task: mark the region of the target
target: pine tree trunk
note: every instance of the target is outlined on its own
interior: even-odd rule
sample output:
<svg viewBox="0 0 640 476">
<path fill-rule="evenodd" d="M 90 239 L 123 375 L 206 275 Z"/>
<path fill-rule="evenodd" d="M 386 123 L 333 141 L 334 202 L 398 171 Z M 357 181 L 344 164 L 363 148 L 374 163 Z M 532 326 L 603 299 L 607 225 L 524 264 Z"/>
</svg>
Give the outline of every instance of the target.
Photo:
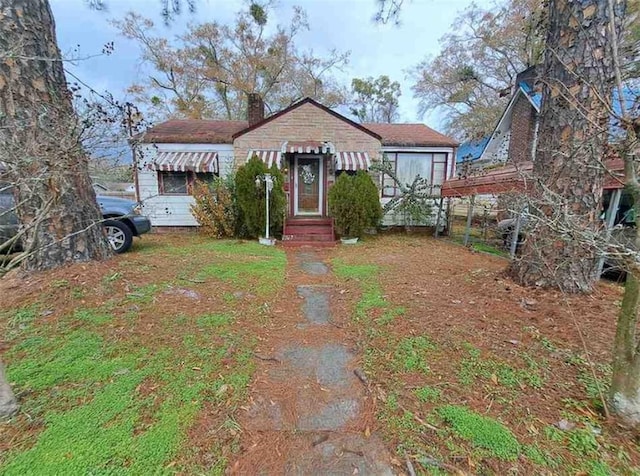
<svg viewBox="0 0 640 476">
<path fill-rule="evenodd" d="M 516 281 L 529 286 L 558 287 L 566 292 L 589 292 L 597 280 L 597 256 L 594 244 L 578 238 L 581 232 L 595 231 L 598 226 L 604 171 L 600 165 L 608 130 L 608 114 L 606 105 L 611 99 L 612 56 L 609 47 L 607 2 L 599 0 L 549 0 L 549 21 L 544 66 L 540 79 L 543 86 L 543 99 L 536 156 L 534 166 L 534 205 L 530 211 L 533 216 L 532 227 L 520 257 L 512 263 L 510 271 Z"/>
<path fill-rule="evenodd" d="M 16 211 L 24 231 L 23 244 L 26 258 L 22 263 L 25 270 L 40 270 L 54 268 L 67 263 L 107 258 L 112 253 L 100 223 L 101 217 L 88 172 L 88 158 L 80 143 L 81 126 L 73 110 L 71 94 L 67 88 L 59 49 L 56 41 L 54 20 L 47 0 L 0 0 L 0 144 L 0 162 L 4 162 L 5 174 L 14 186 L 16 202 Z"/>
</svg>

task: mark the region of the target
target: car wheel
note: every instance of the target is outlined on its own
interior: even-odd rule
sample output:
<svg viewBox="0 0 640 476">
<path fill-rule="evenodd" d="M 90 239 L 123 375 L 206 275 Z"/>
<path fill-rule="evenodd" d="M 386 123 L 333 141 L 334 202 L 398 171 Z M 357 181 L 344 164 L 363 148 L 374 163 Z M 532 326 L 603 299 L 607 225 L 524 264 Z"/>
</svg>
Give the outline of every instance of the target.
<svg viewBox="0 0 640 476">
<path fill-rule="evenodd" d="M 106 232 L 108 240 L 115 253 L 124 253 L 132 246 L 133 236 L 131 229 L 127 225 L 120 221 L 116 220 L 107 220 L 102 223 Z"/>
</svg>

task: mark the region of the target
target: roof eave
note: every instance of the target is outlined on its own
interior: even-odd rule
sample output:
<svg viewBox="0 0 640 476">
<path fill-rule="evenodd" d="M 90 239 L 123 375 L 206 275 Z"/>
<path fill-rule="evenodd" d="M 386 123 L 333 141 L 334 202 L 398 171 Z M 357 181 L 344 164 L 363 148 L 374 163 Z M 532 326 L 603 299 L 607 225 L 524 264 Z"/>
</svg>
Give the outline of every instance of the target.
<svg viewBox="0 0 640 476">
<path fill-rule="evenodd" d="M 382 141 L 382 137 L 364 126 L 338 113 L 309 97 L 303 99 L 276 113 L 266 118 L 261 121 L 235 133 L 231 136 L 233 140 L 266 124 L 305 104 L 309 103 L 315 106 L 341 120 L 379 140 Z"/>
</svg>

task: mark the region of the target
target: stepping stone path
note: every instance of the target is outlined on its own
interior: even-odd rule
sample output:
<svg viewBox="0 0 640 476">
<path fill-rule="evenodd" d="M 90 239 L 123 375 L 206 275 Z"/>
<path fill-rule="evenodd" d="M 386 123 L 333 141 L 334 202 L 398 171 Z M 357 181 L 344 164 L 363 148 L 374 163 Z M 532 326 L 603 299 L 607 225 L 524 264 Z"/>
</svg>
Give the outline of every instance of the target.
<svg viewBox="0 0 640 476">
<path fill-rule="evenodd" d="M 288 251 L 289 271 L 288 276 L 289 296 L 295 296 L 301 303 L 301 313 L 297 320 L 284 318 L 266 338 L 258 350 L 268 349 L 270 355 L 260 354 L 249 403 L 240 419 L 243 435 L 242 448 L 239 459 L 230 467 L 234 474 L 338 475 L 395 475 L 390 462 L 390 454 L 371 428 L 374 417 L 373 399 L 354 372 L 357 368 L 357 359 L 346 331 L 334 324 L 332 313 L 333 277 L 328 266 L 312 251 L 299 252 Z"/>
</svg>

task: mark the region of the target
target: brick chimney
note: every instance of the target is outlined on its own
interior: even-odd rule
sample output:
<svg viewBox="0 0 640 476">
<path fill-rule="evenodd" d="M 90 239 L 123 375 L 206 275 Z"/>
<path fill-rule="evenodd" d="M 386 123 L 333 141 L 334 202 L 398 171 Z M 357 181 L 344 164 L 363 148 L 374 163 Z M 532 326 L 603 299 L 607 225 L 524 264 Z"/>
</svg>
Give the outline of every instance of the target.
<svg viewBox="0 0 640 476">
<path fill-rule="evenodd" d="M 261 97 L 258 93 L 248 93 L 248 107 L 247 111 L 248 125 L 252 126 L 257 123 L 261 122 L 264 118 L 264 103 Z"/>
<path fill-rule="evenodd" d="M 532 160 L 534 147 L 536 139 L 538 114 L 528 99 L 523 94 L 519 96 L 512 108 L 511 129 L 511 133 L 508 153 L 510 162 L 519 163 Z M 517 75 L 514 93 L 515 94 L 522 83 L 524 83 L 523 90 L 528 91 L 535 90 L 538 77 L 536 65 L 523 71 Z"/>
</svg>

